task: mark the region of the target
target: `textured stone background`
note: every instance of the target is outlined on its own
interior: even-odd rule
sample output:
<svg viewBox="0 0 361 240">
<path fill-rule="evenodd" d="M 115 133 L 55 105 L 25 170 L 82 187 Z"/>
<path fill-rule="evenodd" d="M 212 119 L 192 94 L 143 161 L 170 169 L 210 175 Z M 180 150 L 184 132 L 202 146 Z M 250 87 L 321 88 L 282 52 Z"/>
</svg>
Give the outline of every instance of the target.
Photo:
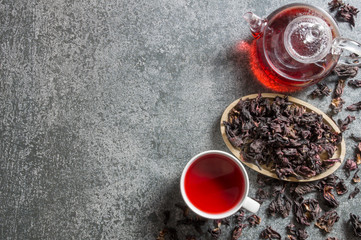
<svg viewBox="0 0 361 240">
<path fill-rule="evenodd" d="M 289 2 L 285 0 L 263 1 L 242 0 L 221 1 L 213 0 L 199 1 L 191 0 L 169 1 L 164 0 L 82 1 L 56 1 L 31 0 L 27 1 L 1 1 L 0 7 L 0 239 L 155 239 L 163 225 L 163 210 L 171 210 L 171 226 L 175 226 L 175 220 L 181 218 L 181 212 L 173 204 L 182 202 L 179 190 L 179 178 L 183 167 L 192 156 L 202 151 L 212 149 L 227 150 L 219 131 L 220 116 L 229 103 L 244 95 L 265 91 L 248 70 L 248 56 L 244 54 L 234 56 L 233 51 L 240 41 L 250 41 L 250 33 L 241 15 L 250 9 L 262 16 Z M 343 239 L 354 239 L 347 224 L 349 212 L 360 214 L 360 195 L 355 199 L 346 202 L 347 196 L 343 196 L 338 211 L 341 218 L 330 235 Z M 261 207 L 262 224 L 257 228 L 244 230 L 242 239 L 257 239 L 261 230 L 269 224 L 285 236 L 285 227 L 292 218 L 265 217 L 267 202 Z M 307 97 L 313 86 L 301 92 L 292 95 L 310 102 L 324 111 L 328 110 L 330 98 L 312 100 Z M 355 29 L 351 30 L 347 23 L 341 23 L 340 28 L 344 36 L 361 41 L 361 20 L 357 19 Z M 351 131 L 360 135 L 360 113 L 355 113 L 357 120 L 353 123 L 352 130 L 346 133 L 347 157 L 352 157 L 354 144 L 348 137 Z M 199 235 L 192 227 L 177 227 L 179 239 L 185 239 L 186 234 L 195 234 L 202 239 L 210 239 L 209 234 Z M 361 90 L 348 89 L 345 95 L 346 104 L 359 101 Z M 327 238 L 317 228 L 311 226 L 306 229 L 314 240 Z M 249 170 L 251 181 L 251 197 L 256 192 L 255 171 Z M 230 239 L 231 228 L 224 228 L 222 239 Z M 305 1 L 326 8 L 328 1 Z M 347 1 L 361 9 L 359 0 Z M 332 89 L 336 81 L 329 77 L 329 85 Z M 348 113 L 344 111 L 336 116 L 343 119 Z M 340 169 L 338 175 L 345 176 Z"/>
</svg>

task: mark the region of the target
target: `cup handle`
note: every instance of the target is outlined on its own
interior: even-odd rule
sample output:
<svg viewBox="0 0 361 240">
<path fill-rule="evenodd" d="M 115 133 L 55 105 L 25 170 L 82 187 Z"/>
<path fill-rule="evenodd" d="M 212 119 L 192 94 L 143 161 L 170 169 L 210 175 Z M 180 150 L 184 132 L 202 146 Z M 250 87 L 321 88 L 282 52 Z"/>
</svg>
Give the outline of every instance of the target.
<svg viewBox="0 0 361 240">
<path fill-rule="evenodd" d="M 256 201 L 251 198 L 247 197 L 246 197 L 243 203 L 242 207 L 249 211 L 253 213 L 257 213 L 258 209 L 259 211 L 260 205 L 257 201 Z"/>
</svg>

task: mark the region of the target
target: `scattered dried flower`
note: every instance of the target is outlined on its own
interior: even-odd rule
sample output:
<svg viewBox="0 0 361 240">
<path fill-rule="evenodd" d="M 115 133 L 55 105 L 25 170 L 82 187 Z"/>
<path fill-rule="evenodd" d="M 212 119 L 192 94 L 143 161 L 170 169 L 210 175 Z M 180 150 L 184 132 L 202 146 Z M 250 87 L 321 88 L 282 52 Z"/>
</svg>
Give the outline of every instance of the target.
<svg viewBox="0 0 361 240">
<path fill-rule="evenodd" d="M 355 187 L 354 191 L 350 193 L 349 197 L 347 198 L 350 199 L 356 198 L 355 197 L 360 191 L 361 190 L 357 187 Z"/>
<path fill-rule="evenodd" d="M 242 224 L 242 223 L 244 220 L 245 212 L 242 210 L 240 210 L 238 215 L 235 215 L 236 219 L 236 224 L 238 225 Z"/>
<path fill-rule="evenodd" d="M 333 208 L 336 207 L 338 207 L 339 203 L 338 201 L 332 193 L 332 189 L 335 187 L 331 186 L 326 186 L 328 185 L 324 186 L 323 197 L 325 200 L 327 204 L 328 205 Z"/>
<path fill-rule="evenodd" d="M 348 85 L 353 87 L 356 88 L 360 88 L 361 86 L 361 80 L 349 80 L 348 83 Z"/>
<path fill-rule="evenodd" d="M 345 84 L 345 79 L 339 79 L 335 88 L 334 93 L 334 97 L 332 98 L 338 98 L 342 96 L 344 90 Z"/>
<path fill-rule="evenodd" d="M 326 232 L 330 232 L 332 229 L 334 225 L 334 223 L 338 221 L 340 217 L 338 215 L 336 211 L 331 211 L 327 212 L 319 218 L 317 220 L 315 224 L 317 227 L 325 231 Z"/>
<path fill-rule="evenodd" d="M 264 239 L 281 239 L 281 235 L 276 231 L 269 226 L 267 226 L 266 229 L 265 229 L 261 232 L 260 237 Z"/>
<path fill-rule="evenodd" d="M 336 114 L 340 112 L 341 111 L 343 107 L 344 101 L 341 97 L 337 97 L 339 98 L 333 98 L 331 102 L 331 105 L 332 113 Z"/>
<path fill-rule="evenodd" d="M 287 228 L 288 235 L 287 236 L 289 240 L 306 240 L 309 236 L 307 232 L 303 229 L 295 228 L 297 227 L 293 224 L 289 224 L 286 228 Z"/>
<path fill-rule="evenodd" d="M 344 4 L 344 5 L 340 7 L 336 15 L 336 17 L 338 20 L 347 22 L 352 26 L 354 27 L 355 25 L 355 18 L 358 12 L 359 12 L 357 8 L 348 4 Z"/>
<path fill-rule="evenodd" d="M 269 196 L 268 192 L 266 192 L 263 188 L 259 188 L 256 193 L 256 195 L 255 200 L 262 204 L 268 197 Z"/>
<path fill-rule="evenodd" d="M 353 104 L 347 107 L 346 110 L 351 111 L 357 111 L 361 110 L 361 101 L 358 102 Z"/>
<path fill-rule="evenodd" d="M 313 91 L 312 91 L 310 95 L 314 98 L 319 97 L 329 96 L 331 92 L 331 88 L 330 90 L 326 84 L 321 82 L 322 83 L 317 83 L 317 88 Z"/>
<path fill-rule="evenodd" d="M 220 237 L 221 233 L 221 228 L 219 227 L 217 227 L 212 229 L 210 228 L 209 227 L 208 231 L 211 235 L 213 239 L 218 239 Z"/>
<path fill-rule="evenodd" d="M 338 122 L 341 132 L 343 132 L 347 130 L 350 123 L 351 124 L 356 118 L 354 116 L 350 116 L 350 115 L 346 117 L 343 121 L 339 119 Z"/>
<path fill-rule="evenodd" d="M 305 200 L 301 197 L 294 201 L 293 208 L 293 212 L 297 222 L 301 224 L 309 226 L 311 222 L 315 220 L 317 218 L 321 211 L 317 200 L 315 199 L 309 199 Z"/>
<path fill-rule="evenodd" d="M 348 192 L 347 186 L 345 184 L 343 179 L 339 179 L 341 180 L 337 183 L 336 187 L 336 191 L 338 195 L 342 195 Z"/>
<path fill-rule="evenodd" d="M 359 220 L 359 216 L 358 216 L 354 214 L 350 213 L 350 220 L 349 220 L 352 226 L 354 233 L 355 236 L 360 237 L 361 237 L 361 221 Z"/>
<path fill-rule="evenodd" d="M 261 221 L 261 218 L 258 216 L 254 214 L 250 216 L 247 218 L 247 222 L 248 221 L 250 226 L 252 226 L 259 225 Z"/>
<path fill-rule="evenodd" d="M 334 72 L 336 73 L 338 77 L 345 78 L 352 78 L 356 76 L 358 72 L 358 67 L 354 66 L 342 65 L 340 65 L 334 68 Z"/>
<path fill-rule="evenodd" d="M 298 197 L 308 193 L 313 192 L 317 190 L 315 186 L 315 183 L 298 183 L 293 191 L 297 198 Z"/>
<path fill-rule="evenodd" d="M 277 213 L 278 213 L 284 218 L 286 218 L 289 214 L 292 207 L 292 201 L 285 195 L 280 193 L 277 196 L 270 204 L 268 208 L 269 213 L 273 216 Z"/>
<path fill-rule="evenodd" d="M 355 170 L 357 169 L 357 165 L 355 161 L 352 159 L 347 159 L 345 162 L 344 167 L 343 167 L 345 171 L 345 172 L 347 179 L 350 175 L 350 172 Z"/>
<path fill-rule="evenodd" d="M 358 175 L 359 169 L 357 169 L 357 170 L 354 174 L 353 178 L 352 179 L 353 182 L 356 183 L 360 182 L 360 177 Z"/>
<path fill-rule="evenodd" d="M 332 1 L 328 3 L 329 7 L 331 11 L 338 10 L 341 6 L 345 5 L 344 4 L 342 0 L 330 0 Z"/>
<path fill-rule="evenodd" d="M 248 225 L 245 224 L 240 224 L 236 226 L 235 227 L 232 233 L 232 240 L 237 240 L 241 237 L 243 229 Z"/>
</svg>

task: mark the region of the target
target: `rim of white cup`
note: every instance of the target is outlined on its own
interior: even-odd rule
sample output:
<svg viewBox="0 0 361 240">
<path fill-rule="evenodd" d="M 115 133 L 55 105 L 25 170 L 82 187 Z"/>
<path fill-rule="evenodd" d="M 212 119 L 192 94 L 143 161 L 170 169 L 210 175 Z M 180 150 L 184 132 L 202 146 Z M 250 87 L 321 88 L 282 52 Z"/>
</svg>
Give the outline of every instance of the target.
<svg viewBox="0 0 361 240">
<path fill-rule="evenodd" d="M 188 162 L 184 168 L 181 176 L 180 185 L 181 192 L 183 199 L 187 205 L 193 212 L 202 217 L 209 219 L 220 219 L 228 217 L 234 214 L 242 207 L 243 203 L 248 195 L 249 189 L 249 180 L 248 175 L 242 163 L 234 156 L 226 152 L 218 150 L 209 150 L 200 153 L 196 155 Z M 242 199 L 238 202 L 236 206 L 225 212 L 220 213 L 216 214 L 207 213 L 200 210 L 191 203 L 186 194 L 184 185 L 185 177 L 186 173 L 189 168 L 191 164 L 201 157 L 209 154 L 218 154 L 229 158 L 234 161 L 241 170 L 245 179 L 245 192 L 243 195 Z"/>
</svg>

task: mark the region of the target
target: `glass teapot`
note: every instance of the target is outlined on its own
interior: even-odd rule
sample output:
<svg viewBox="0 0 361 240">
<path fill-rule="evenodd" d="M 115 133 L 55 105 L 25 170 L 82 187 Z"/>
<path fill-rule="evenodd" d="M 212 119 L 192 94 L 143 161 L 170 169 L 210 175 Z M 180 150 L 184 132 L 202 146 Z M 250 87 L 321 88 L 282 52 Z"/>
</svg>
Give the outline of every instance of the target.
<svg viewBox="0 0 361 240">
<path fill-rule="evenodd" d="M 275 84 L 291 87 L 296 87 L 303 88 L 319 81 L 329 74 L 337 64 L 359 65 L 361 53 L 361 45 L 353 40 L 340 37 L 339 29 L 333 18 L 325 11 L 319 8 L 306 4 L 294 3 L 282 7 L 276 10 L 267 17 L 263 19 L 251 12 L 244 13 L 244 17 L 248 23 L 251 31 L 256 40 L 256 53 L 258 60 L 258 64 L 265 73 L 268 78 Z M 346 51 L 357 54 L 357 55 L 346 56 Z"/>
</svg>

